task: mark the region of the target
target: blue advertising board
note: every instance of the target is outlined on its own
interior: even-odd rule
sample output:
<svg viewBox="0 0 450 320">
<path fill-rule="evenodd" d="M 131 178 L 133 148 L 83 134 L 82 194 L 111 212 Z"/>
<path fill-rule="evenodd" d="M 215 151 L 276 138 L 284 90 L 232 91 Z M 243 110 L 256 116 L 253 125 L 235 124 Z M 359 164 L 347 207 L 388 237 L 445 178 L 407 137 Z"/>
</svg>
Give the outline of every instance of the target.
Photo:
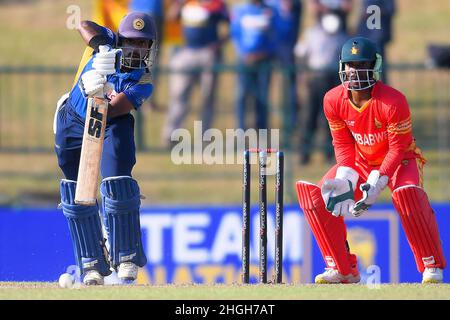
<svg viewBox="0 0 450 320">
<path fill-rule="evenodd" d="M 240 283 L 242 226 L 241 206 L 159 206 L 141 209 L 141 224 L 144 247 L 148 260 L 146 267 L 140 270 L 138 283 L 160 284 L 173 283 Z M 56 209 L 0 208 L 0 281 L 56 281 L 61 274 L 75 263 L 67 223 L 61 211 Z M 413 256 L 406 239 L 396 212 L 391 205 L 377 205 L 361 217 L 347 219 L 348 241 L 352 251 L 356 253 L 363 282 L 376 275 L 382 283 L 419 282 L 421 277 L 416 268 Z M 284 266 L 283 283 L 309 283 L 313 281 L 314 275 L 323 271 L 324 265 L 320 252 L 301 211 L 297 205 L 285 206 L 284 222 L 283 257 Z M 258 270 L 259 219 L 257 207 L 253 207 L 251 217 L 251 262 L 250 273 L 252 282 L 257 282 Z M 446 231 L 450 226 L 450 204 L 434 204 L 446 257 L 450 254 L 450 236 Z M 270 280 L 274 259 L 274 208 L 269 206 L 268 229 L 268 267 Z M 450 282 L 450 277 L 445 273 L 444 281 Z"/>
</svg>

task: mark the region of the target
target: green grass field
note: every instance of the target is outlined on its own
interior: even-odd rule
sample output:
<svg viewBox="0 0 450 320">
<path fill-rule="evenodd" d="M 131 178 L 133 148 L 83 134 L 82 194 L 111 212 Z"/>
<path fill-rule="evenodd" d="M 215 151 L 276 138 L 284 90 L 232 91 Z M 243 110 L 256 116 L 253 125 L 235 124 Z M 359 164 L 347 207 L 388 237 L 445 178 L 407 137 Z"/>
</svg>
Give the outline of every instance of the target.
<svg viewBox="0 0 450 320">
<path fill-rule="evenodd" d="M 350 299 L 361 300 L 386 300 L 390 299 L 411 300 L 417 299 L 446 300 L 450 299 L 450 284 L 431 285 L 411 284 L 384 284 L 377 288 L 370 288 L 364 285 L 236 285 L 178 285 L 156 286 L 139 285 L 135 286 L 120 286 L 82 287 L 78 289 L 65 289 L 59 288 L 57 283 L 32 283 L 2 282 L 0 286 L 0 299 L 105 299 L 121 299 L 194 300 L 206 300 L 210 299 L 217 300 L 257 300 L 261 299 L 266 300 L 302 300 L 335 299 L 346 300 Z"/>
</svg>

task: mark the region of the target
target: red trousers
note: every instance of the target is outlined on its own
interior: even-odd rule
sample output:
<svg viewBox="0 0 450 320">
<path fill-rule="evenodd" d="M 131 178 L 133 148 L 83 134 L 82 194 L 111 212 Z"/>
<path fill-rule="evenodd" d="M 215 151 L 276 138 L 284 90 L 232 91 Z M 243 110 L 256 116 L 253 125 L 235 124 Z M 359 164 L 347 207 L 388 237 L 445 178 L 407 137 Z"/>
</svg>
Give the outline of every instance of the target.
<svg viewBox="0 0 450 320">
<path fill-rule="evenodd" d="M 401 219 L 402 225 L 415 258 L 418 271 L 422 273 L 425 267 L 445 268 L 445 259 L 440 241 L 438 228 L 435 217 L 427 196 L 422 187 L 422 175 L 423 161 L 419 158 L 410 160 L 403 160 L 389 181 L 388 185 L 392 192 L 393 201 Z M 303 208 L 308 221 L 321 250 L 324 260 L 328 267 L 337 268 L 341 274 L 357 273 L 356 256 L 350 253 L 346 244 L 347 232 L 343 217 L 333 217 L 325 208 L 325 203 L 315 195 L 313 201 L 313 205 L 308 208 Z M 357 163 L 355 167 L 360 177 L 355 192 L 355 202 L 362 198 L 362 193 L 359 188 L 360 184 L 366 182 L 371 171 L 379 168 Z M 334 179 L 338 166 L 336 165 L 329 170 L 319 183 L 320 188 L 325 179 Z M 300 199 L 301 189 L 297 182 L 297 187 L 299 194 L 300 205 L 306 201 Z"/>
</svg>

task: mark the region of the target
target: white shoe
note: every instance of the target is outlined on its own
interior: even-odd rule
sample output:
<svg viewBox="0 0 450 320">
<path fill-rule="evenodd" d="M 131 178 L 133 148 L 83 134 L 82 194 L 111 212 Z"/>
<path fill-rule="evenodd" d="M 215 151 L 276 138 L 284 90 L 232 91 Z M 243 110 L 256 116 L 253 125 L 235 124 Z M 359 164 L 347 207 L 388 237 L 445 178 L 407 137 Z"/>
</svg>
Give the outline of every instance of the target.
<svg viewBox="0 0 450 320">
<path fill-rule="evenodd" d="M 88 270 L 83 279 L 83 283 L 88 286 L 93 285 L 103 285 L 104 283 L 104 277 L 96 270 Z"/>
<path fill-rule="evenodd" d="M 360 282 L 360 277 L 359 273 L 356 275 L 350 274 L 346 276 L 343 275 L 338 272 L 339 271 L 334 269 L 328 268 L 326 268 L 324 273 L 320 274 L 315 277 L 315 283 L 320 284 L 330 284 L 351 283 L 356 283 Z"/>
<path fill-rule="evenodd" d="M 431 283 L 442 283 L 443 281 L 443 270 L 439 268 L 425 268 L 423 275 L 422 283 L 424 284 Z"/>
<path fill-rule="evenodd" d="M 118 272 L 118 278 L 122 280 L 131 281 L 132 281 L 136 280 L 138 272 L 138 266 L 131 262 L 124 262 L 119 265 Z"/>
</svg>

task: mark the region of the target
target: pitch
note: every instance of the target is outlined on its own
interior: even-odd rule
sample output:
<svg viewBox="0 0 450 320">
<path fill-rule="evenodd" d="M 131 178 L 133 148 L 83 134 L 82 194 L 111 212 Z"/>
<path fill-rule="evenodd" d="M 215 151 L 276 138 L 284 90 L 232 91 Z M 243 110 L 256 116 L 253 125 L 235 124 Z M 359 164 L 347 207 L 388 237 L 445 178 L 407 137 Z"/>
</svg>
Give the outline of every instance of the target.
<svg viewBox="0 0 450 320">
<path fill-rule="evenodd" d="M 219 300 L 239 300 L 244 299 L 261 300 L 318 300 L 331 299 L 346 300 L 350 299 L 359 300 L 387 300 L 391 299 L 410 300 L 418 299 L 445 300 L 450 300 L 450 284 L 423 285 L 419 284 L 382 284 L 377 288 L 370 288 L 364 284 L 348 285 L 316 285 L 312 284 L 302 285 L 211 285 L 171 285 L 159 286 L 139 285 L 127 286 L 121 285 L 93 287 L 80 286 L 80 288 L 66 289 L 60 288 L 57 283 L 29 282 L 0 282 L 0 299 L 47 299 L 51 300 L 92 299 L 121 299 L 140 300 L 144 299 L 169 300 L 206 300 L 210 299 Z"/>
</svg>

